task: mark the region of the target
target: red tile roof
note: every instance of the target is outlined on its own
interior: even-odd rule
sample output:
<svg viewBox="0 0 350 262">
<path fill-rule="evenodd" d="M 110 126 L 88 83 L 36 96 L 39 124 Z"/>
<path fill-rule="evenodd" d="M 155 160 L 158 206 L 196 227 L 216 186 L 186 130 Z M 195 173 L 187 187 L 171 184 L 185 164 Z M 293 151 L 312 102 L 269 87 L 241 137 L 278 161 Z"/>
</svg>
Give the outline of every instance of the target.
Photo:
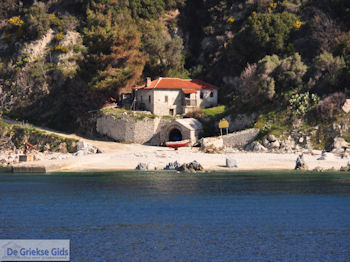
<svg viewBox="0 0 350 262">
<path fill-rule="evenodd" d="M 164 78 L 160 77 L 159 79 L 152 81 L 148 87 L 145 85 L 140 86 L 133 88 L 137 90 L 140 89 L 181 89 L 186 93 L 195 93 L 197 89 L 198 90 L 207 89 L 214 90 L 212 89 L 217 89 L 219 88 L 215 86 L 204 82 L 200 80 L 189 79 L 169 78 Z"/>
</svg>

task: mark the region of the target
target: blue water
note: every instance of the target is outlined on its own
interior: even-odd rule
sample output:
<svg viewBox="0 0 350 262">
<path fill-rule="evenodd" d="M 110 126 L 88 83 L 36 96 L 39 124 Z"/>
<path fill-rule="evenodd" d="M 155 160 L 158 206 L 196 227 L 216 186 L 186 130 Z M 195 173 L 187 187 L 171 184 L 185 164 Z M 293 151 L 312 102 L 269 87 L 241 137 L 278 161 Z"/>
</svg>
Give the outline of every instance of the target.
<svg viewBox="0 0 350 262">
<path fill-rule="evenodd" d="M 350 175 L 340 174 L 319 174 L 284 172 L 251 172 L 213 173 L 197 175 L 187 175 L 171 173 L 152 173 L 121 172 L 117 173 L 102 173 L 35 175 L 0 174 L 0 239 L 71 239 L 71 261 L 333 261 L 350 261 Z"/>
</svg>

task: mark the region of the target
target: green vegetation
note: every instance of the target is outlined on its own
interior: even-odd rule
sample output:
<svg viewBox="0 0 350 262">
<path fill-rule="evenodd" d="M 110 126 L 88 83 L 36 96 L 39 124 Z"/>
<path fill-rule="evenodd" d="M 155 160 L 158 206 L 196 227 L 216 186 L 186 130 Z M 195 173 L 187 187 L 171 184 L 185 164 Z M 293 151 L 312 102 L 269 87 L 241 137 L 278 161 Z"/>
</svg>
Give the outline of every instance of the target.
<svg viewBox="0 0 350 262">
<path fill-rule="evenodd" d="M 104 115 L 112 115 L 117 119 L 131 119 L 136 120 L 153 119 L 157 117 L 157 116 L 153 114 L 147 113 L 140 111 L 134 111 L 128 110 L 121 108 L 106 108 L 108 109 L 104 109 L 100 112 Z"/>
<path fill-rule="evenodd" d="M 61 1 L 17 1 L 3 0 L 0 4 L 0 15 L 2 34 L 0 54 L 0 106 L 6 114 L 59 129 L 79 131 L 86 129 L 90 118 L 88 111 L 101 108 L 110 97 L 118 98 L 122 93 L 131 92 L 131 87 L 144 82 L 145 77 L 169 77 L 198 78 L 220 87 L 220 103 L 225 106 L 194 112 L 188 115 L 218 119 L 228 114 L 235 115 L 255 112 L 259 113 L 258 127 L 265 133 L 281 134 L 290 131 L 292 126 L 311 131 L 315 126 L 328 125 L 340 121 L 342 103 L 349 97 L 350 67 L 350 2 L 345 0 L 319 1 L 314 0 L 306 1 L 295 0 L 275 1 L 241 1 L 216 0 L 212 1 L 158 0 L 83 0 Z M 320 130 L 317 140 L 328 141 Z M 38 49 L 33 52 L 26 48 L 33 45 Z M 137 115 L 133 117 L 141 119 L 151 116 Z M 35 46 L 36 41 L 44 45 Z"/>
<path fill-rule="evenodd" d="M 213 118 L 218 119 L 224 116 L 226 112 L 226 106 L 222 105 L 220 106 L 208 108 L 202 110 L 204 118 L 205 117 L 209 117 Z"/>
<path fill-rule="evenodd" d="M 68 152 L 72 153 L 76 152 L 76 145 L 79 140 L 69 138 L 65 138 L 54 134 L 50 134 L 44 131 L 28 126 L 24 125 L 10 124 L 0 121 L 0 137 L 3 141 L 6 140 L 11 141 L 17 149 L 24 149 L 24 145 L 27 141 L 37 147 L 39 151 L 43 151 L 48 149 L 54 152 L 61 150 L 63 145 Z"/>
</svg>

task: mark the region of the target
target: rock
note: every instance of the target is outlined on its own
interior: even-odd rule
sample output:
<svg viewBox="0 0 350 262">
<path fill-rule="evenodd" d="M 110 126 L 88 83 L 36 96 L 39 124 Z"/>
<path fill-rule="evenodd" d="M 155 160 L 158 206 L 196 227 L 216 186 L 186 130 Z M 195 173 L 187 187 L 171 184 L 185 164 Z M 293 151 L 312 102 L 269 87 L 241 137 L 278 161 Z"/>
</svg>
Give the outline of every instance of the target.
<svg viewBox="0 0 350 262">
<path fill-rule="evenodd" d="M 58 149 L 60 153 L 68 153 L 67 146 L 68 145 L 64 142 L 62 143 L 60 143 Z"/>
<path fill-rule="evenodd" d="M 341 154 L 346 152 L 346 149 L 350 147 L 350 143 L 346 142 L 344 138 L 340 137 L 335 137 L 333 143 L 332 152 L 337 154 Z"/>
<path fill-rule="evenodd" d="M 345 113 L 349 113 L 350 111 L 350 99 L 346 99 L 346 101 L 342 107 L 342 109 Z"/>
<path fill-rule="evenodd" d="M 97 148 L 90 144 L 84 141 L 79 141 L 77 144 L 77 151 L 85 151 L 89 154 L 96 154 L 98 150 Z"/>
<path fill-rule="evenodd" d="M 50 151 L 50 147 L 51 149 L 50 144 L 45 144 L 44 148 L 44 152 L 46 152 Z"/>
<path fill-rule="evenodd" d="M 269 148 L 274 149 L 279 149 L 280 147 L 280 143 L 277 139 L 276 141 L 272 142 L 269 144 Z"/>
<path fill-rule="evenodd" d="M 264 138 L 262 142 L 262 144 L 264 147 L 268 147 L 270 142 L 269 141 L 267 138 Z"/>
<path fill-rule="evenodd" d="M 305 162 L 304 155 L 302 154 L 300 155 L 299 155 L 296 161 L 295 171 L 296 170 L 308 170 L 308 168 Z"/>
<path fill-rule="evenodd" d="M 79 157 L 84 156 L 90 154 L 86 151 L 84 150 L 80 150 L 73 154 L 74 156 Z"/>
<path fill-rule="evenodd" d="M 274 142 L 278 139 L 273 135 L 268 135 L 267 140 L 270 142 Z"/>
<path fill-rule="evenodd" d="M 195 173 L 197 171 L 203 171 L 204 167 L 203 169 L 202 165 L 195 160 L 189 163 L 185 164 L 184 164 L 179 167 L 178 167 L 177 171 L 187 172 L 191 172 Z"/>
<path fill-rule="evenodd" d="M 311 155 L 315 155 L 313 156 L 317 155 L 321 155 L 322 153 L 322 151 L 320 150 L 312 150 L 311 153 Z"/>
<path fill-rule="evenodd" d="M 188 164 L 188 168 L 192 168 L 196 171 L 202 171 L 204 169 L 200 163 L 199 163 L 195 160 L 193 161 Z"/>
<path fill-rule="evenodd" d="M 189 172 L 189 171 L 186 164 L 184 164 L 180 166 L 177 170 L 177 171 L 184 172 Z"/>
<path fill-rule="evenodd" d="M 238 167 L 237 162 L 235 159 L 231 158 L 226 158 L 226 167 L 230 168 L 234 168 Z"/>
<path fill-rule="evenodd" d="M 174 162 L 172 162 L 168 163 L 164 169 L 167 170 L 177 170 L 181 165 L 176 161 Z"/>
<path fill-rule="evenodd" d="M 340 168 L 340 171 L 350 172 L 350 160 L 347 165 L 348 166 L 344 166 Z"/>
<path fill-rule="evenodd" d="M 223 141 L 222 137 L 208 137 L 202 139 L 201 146 L 202 151 L 209 153 L 213 153 L 221 151 L 224 147 Z"/>
<path fill-rule="evenodd" d="M 136 168 L 136 170 L 147 171 L 148 169 L 148 164 L 146 163 L 139 163 Z"/>
<path fill-rule="evenodd" d="M 256 141 L 255 141 L 246 146 L 245 150 L 249 151 L 260 152 L 264 152 L 268 150 L 258 142 Z"/>
</svg>

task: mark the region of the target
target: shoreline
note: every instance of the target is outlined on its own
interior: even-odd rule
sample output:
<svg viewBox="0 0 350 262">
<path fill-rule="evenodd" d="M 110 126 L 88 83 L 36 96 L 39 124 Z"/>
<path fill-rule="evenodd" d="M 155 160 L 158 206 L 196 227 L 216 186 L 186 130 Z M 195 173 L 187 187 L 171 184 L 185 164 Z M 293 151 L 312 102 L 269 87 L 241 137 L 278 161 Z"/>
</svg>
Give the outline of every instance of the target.
<svg viewBox="0 0 350 262">
<path fill-rule="evenodd" d="M 21 172 L 33 170 L 36 168 L 44 168 L 45 173 L 68 172 L 100 172 L 123 171 L 133 171 L 139 163 L 147 163 L 149 166 L 149 171 L 161 171 L 168 163 L 176 161 L 180 163 L 188 163 L 195 160 L 203 166 L 205 171 L 265 171 L 294 170 L 296 160 L 299 154 L 297 153 L 262 153 L 237 151 L 233 152 L 225 152 L 221 154 L 215 154 L 203 153 L 197 148 L 181 148 L 177 151 L 164 147 L 153 147 L 134 144 L 124 145 L 117 150 L 110 150 L 104 153 L 84 155 L 85 156 L 68 156 L 63 159 L 43 160 L 32 162 L 25 162 L 13 165 L 13 167 Z M 310 171 L 316 168 L 319 168 L 324 170 L 329 169 L 340 170 L 341 166 L 346 166 L 350 160 L 349 158 L 341 158 L 329 153 L 325 160 L 318 160 L 321 155 L 304 154 L 305 161 Z M 237 160 L 238 168 L 226 168 L 226 158 L 232 158 Z"/>
</svg>

